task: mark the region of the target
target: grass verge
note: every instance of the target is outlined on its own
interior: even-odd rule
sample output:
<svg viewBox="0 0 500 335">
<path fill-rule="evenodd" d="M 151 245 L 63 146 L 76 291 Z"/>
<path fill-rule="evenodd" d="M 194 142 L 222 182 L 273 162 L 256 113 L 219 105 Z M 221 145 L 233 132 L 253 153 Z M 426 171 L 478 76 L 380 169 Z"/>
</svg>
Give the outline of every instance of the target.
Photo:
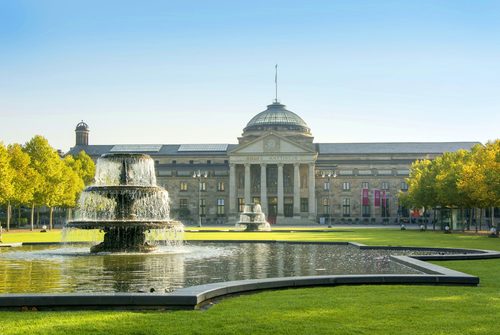
<svg viewBox="0 0 500 335">
<path fill-rule="evenodd" d="M 481 277 L 480 287 L 388 286 L 343 286 L 269 291 L 225 299 L 204 311 L 135 312 L 109 311 L 47 312 L 0 312 L 0 334 L 215 334 L 447 334 L 499 334 L 496 317 L 500 311 L 500 285 L 498 278 L 500 271 L 500 260 L 481 260 L 477 261 L 456 261 L 438 262 L 442 265 Z M 305 241 L 352 241 L 373 245 L 394 245 L 471 248 L 500 250 L 500 241 L 483 235 L 467 234 L 443 234 L 439 232 L 402 231 L 393 229 L 337 229 L 333 231 L 250 233 L 216 232 L 185 232 L 186 240 L 282 240 Z M 3 242 L 42 241 L 60 240 L 60 232 L 53 231 L 49 233 L 8 233 L 3 236 Z"/>
</svg>

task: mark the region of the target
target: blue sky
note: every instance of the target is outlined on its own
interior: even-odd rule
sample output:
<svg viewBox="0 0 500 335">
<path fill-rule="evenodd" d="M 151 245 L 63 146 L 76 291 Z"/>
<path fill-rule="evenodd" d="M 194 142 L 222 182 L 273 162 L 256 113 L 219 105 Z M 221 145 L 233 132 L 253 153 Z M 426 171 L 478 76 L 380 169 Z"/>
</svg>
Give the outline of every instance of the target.
<svg viewBox="0 0 500 335">
<path fill-rule="evenodd" d="M 312 1 L 0 1 L 0 141 L 24 143 L 37 133 L 47 137 L 53 146 L 67 151 L 74 143 L 74 127 L 82 118 L 90 125 L 90 144 L 139 143 L 235 143 L 247 122 L 274 99 L 274 64 L 279 63 L 279 100 L 309 123 L 316 142 L 485 141 L 499 137 L 500 111 L 500 1 Z"/>
</svg>

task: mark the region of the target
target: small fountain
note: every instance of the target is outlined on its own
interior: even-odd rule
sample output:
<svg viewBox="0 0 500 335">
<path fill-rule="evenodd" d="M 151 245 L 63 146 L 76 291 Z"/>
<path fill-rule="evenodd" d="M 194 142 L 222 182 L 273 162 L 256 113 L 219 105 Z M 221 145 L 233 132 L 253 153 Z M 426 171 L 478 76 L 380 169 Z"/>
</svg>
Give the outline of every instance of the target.
<svg viewBox="0 0 500 335">
<path fill-rule="evenodd" d="M 243 231 L 270 231 L 271 229 L 270 224 L 265 220 L 265 215 L 262 211 L 260 204 L 245 204 L 243 214 L 242 212 L 240 216 L 240 220 L 237 224 L 238 227 L 245 227 Z"/>
<path fill-rule="evenodd" d="M 121 154 L 105 154 L 99 158 L 96 165 L 95 184 L 86 188 L 81 194 L 74 220 L 68 221 L 66 227 L 84 229 L 99 229 L 104 231 L 104 241 L 92 247 L 90 252 L 149 252 L 155 249 L 155 245 L 147 241 L 145 233 L 155 229 L 159 230 L 182 231 L 183 225 L 179 222 L 170 219 L 169 214 L 168 191 L 156 185 L 154 162 L 150 156 L 142 154 Z"/>
</svg>

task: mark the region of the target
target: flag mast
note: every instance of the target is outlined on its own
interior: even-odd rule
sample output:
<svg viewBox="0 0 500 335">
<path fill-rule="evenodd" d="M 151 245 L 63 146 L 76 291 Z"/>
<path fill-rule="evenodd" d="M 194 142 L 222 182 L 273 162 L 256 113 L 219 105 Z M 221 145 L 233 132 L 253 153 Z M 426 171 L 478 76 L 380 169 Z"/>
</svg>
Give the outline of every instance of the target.
<svg viewBox="0 0 500 335">
<path fill-rule="evenodd" d="M 274 102 L 277 103 L 278 103 L 278 64 L 276 64 L 275 67 L 275 98 Z"/>
</svg>

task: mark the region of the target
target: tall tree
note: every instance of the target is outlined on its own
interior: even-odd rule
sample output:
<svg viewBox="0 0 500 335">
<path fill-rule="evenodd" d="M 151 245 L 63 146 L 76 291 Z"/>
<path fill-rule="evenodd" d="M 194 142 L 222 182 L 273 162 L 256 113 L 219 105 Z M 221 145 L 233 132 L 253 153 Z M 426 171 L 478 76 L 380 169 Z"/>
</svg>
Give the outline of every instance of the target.
<svg viewBox="0 0 500 335">
<path fill-rule="evenodd" d="M 83 189 L 85 185 L 84 180 L 84 172 L 82 172 L 82 166 L 80 161 L 75 159 L 71 155 L 64 157 L 65 168 L 64 179 L 64 191 L 61 198 L 61 205 L 68 207 L 75 207 L 77 198 L 79 194 Z"/>
<path fill-rule="evenodd" d="M 24 152 L 22 146 L 18 144 L 12 144 L 8 146 L 8 150 L 10 158 L 10 164 L 13 171 L 13 181 L 12 179 L 13 192 L 9 200 L 7 213 L 10 213 L 12 205 L 19 205 L 28 204 L 32 201 L 35 188 L 35 185 L 38 184 L 38 176 L 35 170 L 30 165 L 30 158 L 28 154 Z M 7 229 L 10 229 L 10 219 L 7 222 Z"/>
<path fill-rule="evenodd" d="M 12 181 L 13 177 L 13 171 L 10 165 L 10 157 L 7 150 L 5 146 L 0 141 L 0 204 L 7 204 L 12 195 L 13 191 Z M 7 213 L 7 221 L 10 221 L 9 213 Z"/>
<path fill-rule="evenodd" d="M 82 178 L 85 185 L 89 185 L 93 181 L 95 173 L 95 164 L 91 157 L 82 150 L 74 158 L 75 162 L 78 166 L 78 168 L 73 168 L 73 170 L 77 172 L 80 177 Z"/>
<path fill-rule="evenodd" d="M 487 143 L 485 146 L 479 145 L 475 146 L 471 152 L 471 158 L 464 164 L 462 173 L 457 183 L 461 192 L 469 198 L 474 207 L 482 209 L 491 208 L 491 218 L 493 224 L 494 207 L 500 207 L 500 140 Z"/>
<path fill-rule="evenodd" d="M 32 202 L 31 217 L 31 228 L 33 231 L 34 215 L 35 206 L 47 206 L 50 211 L 49 227 L 52 228 L 53 207 L 57 205 L 63 191 L 63 185 L 64 175 L 63 171 L 65 166 L 56 150 L 52 148 L 46 139 L 39 135 L 35 135 L 25 146 L 25 150 L 29 155 L 31 160 L 30 163 L 31 167 L 38 173 L 39 177 L 38 182 L 35 188 Z"/>
</svg>

